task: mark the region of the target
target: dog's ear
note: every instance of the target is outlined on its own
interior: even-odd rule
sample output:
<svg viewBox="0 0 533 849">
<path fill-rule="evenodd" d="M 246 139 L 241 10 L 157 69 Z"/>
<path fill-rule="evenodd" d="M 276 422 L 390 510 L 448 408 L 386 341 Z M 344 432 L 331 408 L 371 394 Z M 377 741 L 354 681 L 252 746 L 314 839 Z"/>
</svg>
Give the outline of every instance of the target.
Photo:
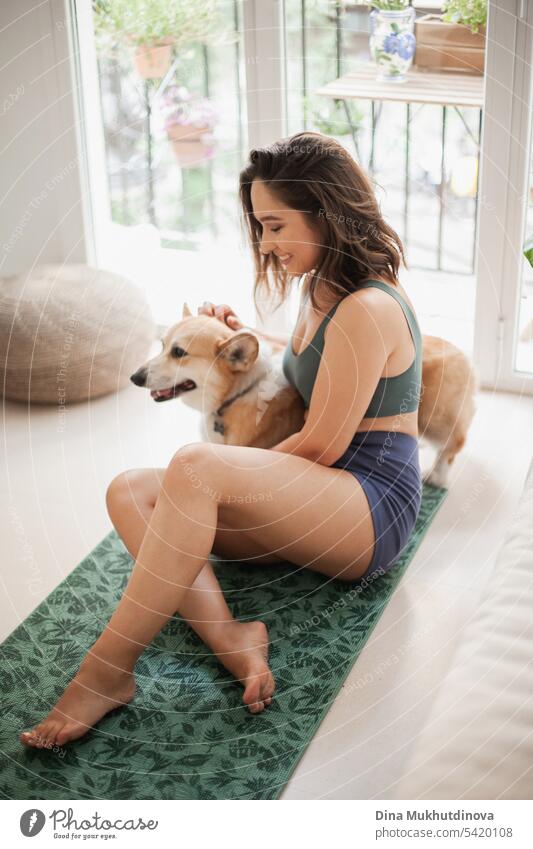
<svg viewBox="0 0 533 849">
<path fill-rule="evenodd" d="M 254 334 L 247 331 L 242 331 L 236 333 L 228 339 L 219 341 L 216 346 L 217 350 L 217 355 L 221 356 L 227 363 L 232 371 L 248 371 L 255 362 L 259 352 L 259 343 L 257 338 Z"/>
<path fill-rule="evenodd" d="M 184 301 L 182 316 L 183 319 L 192 316 L 192 313 L 189 308 L 187 303 L 185 302 Z"/>
</svg>

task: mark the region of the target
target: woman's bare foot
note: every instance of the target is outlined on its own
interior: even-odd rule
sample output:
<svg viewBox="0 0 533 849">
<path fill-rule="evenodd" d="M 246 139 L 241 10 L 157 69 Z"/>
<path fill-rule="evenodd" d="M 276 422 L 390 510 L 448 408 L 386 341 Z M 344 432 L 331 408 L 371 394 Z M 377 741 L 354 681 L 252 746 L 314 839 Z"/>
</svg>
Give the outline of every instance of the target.
<svg viewBox="0 0 533 849">
<path fill-rule="evenodd" d="M 275 682 L 271 671 L 268 665 L 268 632 L 264 623 L 260 621 L 248 623 L 242 623 L 236 622 L 225 626 L 215 647 L 215 653 L 220 661 L 244 686 L 243 702 L 252 713 L 258 713 L 271 703 L 275 687 Z"/>
<path fill-rule="evenodd" d="M 48 716 L 32 730 L 20 733 L 20 741 L 28 746 L 38 748 L 50 748 L 61 746 L 82 736 L 89 730 L 108 712 L 131 701 L 135 692 L 135 683 L 133 674 L 115 668 L 89 653 L 82 663 L 78 672 Z M 274 679 L 268 665 L 268 633 L 265 624 L 259 621 L 250 623 L 235 623 L 226 627 L 216 647 L 216 655 L 223 664 L 244 686 L 243 701 L 252 713 L 258 713 L 271 703 L 275 687 Z"/>
<path fill-rule="evenodd" d="M 131 701 L 135 692 L 135 683 L 133 674 L 114 668 L 90 653 L 83 661 L 77 674 L 48 716 L 32 730 L 24 732 L 20 735 L 21 742 L 29 746 L 39 748 L 50 748 L 63 745 L 82 736 L 89 730 L 108 712 Z"/>
</svg>

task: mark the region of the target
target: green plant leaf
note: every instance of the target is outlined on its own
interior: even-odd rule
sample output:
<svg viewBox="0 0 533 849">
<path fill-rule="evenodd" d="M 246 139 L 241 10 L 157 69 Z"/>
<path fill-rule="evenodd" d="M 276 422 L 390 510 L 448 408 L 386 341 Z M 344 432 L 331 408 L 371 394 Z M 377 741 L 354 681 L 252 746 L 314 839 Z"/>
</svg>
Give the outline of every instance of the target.
<svg viewBox="0 0 533 849">
<path fill-rule="evenodd" d="M 469 27 L 472 33 L 478 32 L 479 28 L 486 24 L 487 16 L 487 0 L 444 0 L 443 5 L 443 11 L 442 20 L 448 23 L 461 23 Z"/>
<path fill-rule="evenodd" d="M 525 257 L 533 268 L 533 234 L 526 239 L 523 248 L 523 252 Z"/>
</svg>

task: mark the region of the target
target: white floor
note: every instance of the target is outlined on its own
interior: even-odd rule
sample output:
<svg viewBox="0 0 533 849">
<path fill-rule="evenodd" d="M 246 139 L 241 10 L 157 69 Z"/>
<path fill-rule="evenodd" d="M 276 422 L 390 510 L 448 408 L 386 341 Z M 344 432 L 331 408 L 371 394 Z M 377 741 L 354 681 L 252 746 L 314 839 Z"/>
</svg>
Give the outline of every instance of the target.
<svg viewBox="0 0 533 849">
<path fill-rule="evenodd" d="M 463 628 L 488 580 L 507 522 L 519 496 L 530 460 L 533 423 L 533 398 L 483 392 L 468 444 L 453 473 L 448 497 L 341 692 L 304 755 L 284 793 L 284 798 L 385 798 L 399 775 L 455 650 Z M 72 407 L 67 413 L 65 429 L 61 432 L 56 408 L 32 408 L 30 416 L 24 405 L 5 403 L 1 501 L 2 576 L 3 586 L 1 638 L 8 634 L 74 567 L 111 528 L 104 505 L 105 488 L 113 476 L 127 467 L 166 465 L 179 444 L 198 439 L 197 416 L 178 402 L 156 406 L 147 394 L 132 386 L 116 395 Z M 431 457 L 423 451 L 423 464 Z"/>
</svg>

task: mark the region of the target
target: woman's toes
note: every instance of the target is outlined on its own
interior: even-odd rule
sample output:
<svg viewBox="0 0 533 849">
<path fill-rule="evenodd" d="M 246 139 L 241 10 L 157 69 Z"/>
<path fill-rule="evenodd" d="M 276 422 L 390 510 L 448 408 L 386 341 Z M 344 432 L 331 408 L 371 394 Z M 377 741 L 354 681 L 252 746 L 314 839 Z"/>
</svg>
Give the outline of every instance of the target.
<svg viewBox="0 0 533 849">
<path fill-rule="evenodd" d="M 28 746 L 35 747 L 36 743 L 33 730 L 28 730 L 30 731 L 25 731 L 20 734 L 20 739 L 22 743 Z"/>
<path fill-rule="evenodd" d="M 275 687 L 274 679 L 270 673 L 264 676 L 261 681 L 260 692 L 258 693 L 258 697 L 263 703 L 266 708 L 271 702 Z"/>
<path fill-rule="evenodd" d="M 43 749 L 53 749 L 57 744 L 57 737 L 60 732 L 61 727 L 61 723 L 57 721 L 47 721 L 28 731 L 24 731 L 19 735 L 19 739 L 26 745 L 36 748 Z"/>
<path fill-rule="evenodd" d="M 259 703 L 259 688 L 255 686 L 254 682 L 251 682 L 246 688 L 243 694 L 242 699 L 246 707 L 252 712 L 257 712 L 257 706 Z"/>
<path fill-rule="evenodd" d="M 248 682 L 244 690 L 243 699 L 247 705 L 251 706 L 252 705 L 262 704 L 263 698 L 261 680 L 260 676 L 254 675 Z"/>
<path fill-rule="evenodd" d="M 42 732 L 42 726 L 43 725 L 39 724 L 32 729 L 30 733 L 31 745 L 37 748 L 42 748 L 43 737 Z"/>
<path fill-rule="evenodd" d="M 49 719 L 37 727 L 38 738 L 42 748 L 48 748 L 50 745 L 50 738 L 53 734 L 54 724 Z"/>
<path fill-rule="evenodd" d="M 21 741 L 26 745 L 35 748 L 43 748 L 43 739 L 41 735 L 34 729 L 26 732 L 23 732 L 20 736 Z"/>
<path fill-rule="evenodd" d="M 57 733 L 59 729 L 59 723 L 53 721 L 50 725 L 46 732 L 45 741 L 45 747 L 51 749 L 56 745 L 56 739 Z"/>
<path fill-rule="evenodd" d="M 47 740 L 46 736 L 42 733 L 44 732 L 40 732 L 36 735 L 37 743 L 37 748 L 41 749 L 46 748 Z"/>
<path fill-rule="evenodd" d="M 258 713 L 264 710 L 272 701 L 272 697 L 275 686 L 272 676 L 270 674 L 264 681 L 265 676 L 258 676 L 249 682 L 243 694 L 243 701 L 252 713 Z"/>
</svg>

